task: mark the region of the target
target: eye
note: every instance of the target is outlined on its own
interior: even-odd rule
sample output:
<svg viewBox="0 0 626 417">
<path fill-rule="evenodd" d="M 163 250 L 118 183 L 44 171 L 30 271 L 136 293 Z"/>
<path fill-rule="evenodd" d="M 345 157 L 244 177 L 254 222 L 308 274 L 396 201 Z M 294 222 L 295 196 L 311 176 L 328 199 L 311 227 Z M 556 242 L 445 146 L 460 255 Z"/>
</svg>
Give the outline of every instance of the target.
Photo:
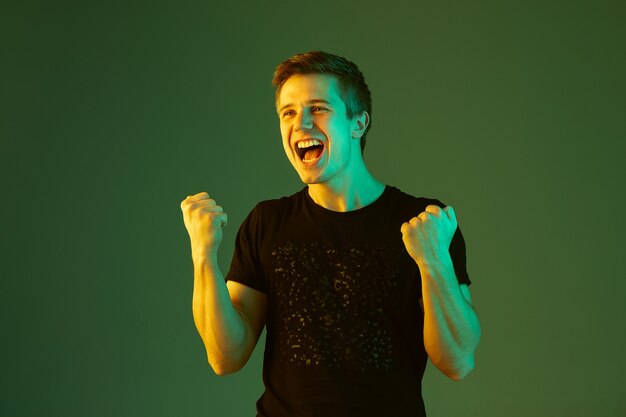
<svg viewBox="0 0 626 417">
<path fill-rule="evenodd" d="M 282 117 L 284 118 L 290 116 L 291 116 L 295 113 L 294 112 L 293 110 L 288 110 L 284 112 L 283 111 Z"/>
<path fill-rule="evenodd" d="M 313 112 L 322 111 L 326 111 L 327 109 L 323 107 L 319 106 L 316 106 L 312 107 L 312 109 Z"/>
</svg>

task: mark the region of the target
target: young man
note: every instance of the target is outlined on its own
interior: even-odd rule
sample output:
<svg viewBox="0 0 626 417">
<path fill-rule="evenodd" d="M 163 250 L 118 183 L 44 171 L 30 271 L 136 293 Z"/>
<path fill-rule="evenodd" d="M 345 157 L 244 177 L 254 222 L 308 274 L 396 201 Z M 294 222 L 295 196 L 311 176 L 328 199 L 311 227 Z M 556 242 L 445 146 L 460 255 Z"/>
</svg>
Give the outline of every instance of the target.
<svg viewBox="0 0 626 417">
<path fill-rule="evenodd" d="M 217 263 L 217 252 L 227 218 L 221 207 L 205 192 L 190 196 L 181 203 L 185 225 L 190 236 L 194 269 L 193 311 L 195 323 L 205 345 L 211 367 L 220 375 L 236 372 L 247 362 L 263 329 L 267 329 L 263 374 L 265 391 L 257 403 L 258 416 L 425 416 L 420 385 L 428 357 L 446 376 L 459 381 L 473 369 L 473 356 L 480 337 L 480 324 L 471 303 L 463 237 L 457 223 L 454 210 L 433 199 L 412 197 L 375 179 L 366 168 L 362 155 L 371 115 L 371 94 L 358 67 L 344 58 L 318 51 L 295 56 L 277 66 L 273 82 L 276 88 L 276 105 L 285 153 L 306 187 L 289 197 L 259 203 L 246 218 L 238 232 L 232 264 L 225 280 Z"/>
</svg>

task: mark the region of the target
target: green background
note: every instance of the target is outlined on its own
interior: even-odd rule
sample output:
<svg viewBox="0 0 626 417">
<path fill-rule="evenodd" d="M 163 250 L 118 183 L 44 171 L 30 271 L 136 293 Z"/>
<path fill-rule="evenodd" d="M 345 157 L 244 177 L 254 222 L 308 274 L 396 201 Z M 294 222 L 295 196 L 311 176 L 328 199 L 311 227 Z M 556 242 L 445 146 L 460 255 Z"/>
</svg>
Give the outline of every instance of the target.
<svg viewBox="0 0 626 417">
<path fill-rule="evenodd" d="M 362 68 L 373 94 L 373 122 L 364 158 L 376 177 L 411 194 L 438 198 L 454 207 L 467 242 L 472 293 L 484 329 L 474 371 L 464 382 L 452 382 L 429 364 L 423 384 L 428 416 L 626 416 L 623 376 L 626 372 L 624 237 L 626 106 L 626 7 L 623 1 L 563 1 L 249 2 L 1 1 L 0 6 L 0 60 L 1 326 L 0 416 L 251 416 L 262 389 L 260 347 L 241 373 L 219 378 L 210 369 L 191 314 L 192 262 L 179 203 L 188 195 L 207 190 L 230 215 L 220 260 L 227 271 L 237 228 L 256 202 L 293 193 L 303 186 L 283 154 L 270 81 L 275 65 L 293 54 L 319 48 L 348 57 Z"/>
</svg>

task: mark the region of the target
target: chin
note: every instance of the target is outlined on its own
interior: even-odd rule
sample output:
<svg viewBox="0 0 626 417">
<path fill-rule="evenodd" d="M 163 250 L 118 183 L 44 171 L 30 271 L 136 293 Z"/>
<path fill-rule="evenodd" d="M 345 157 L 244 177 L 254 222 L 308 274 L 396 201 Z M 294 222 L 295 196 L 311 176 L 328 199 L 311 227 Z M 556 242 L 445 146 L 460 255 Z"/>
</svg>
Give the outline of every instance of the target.
<svg viewBox="0 0 626 417">
<path fill-rule="evenodd" d="M 301 182 L 307 185 L 311 185 L 319 183 L 319 182 L 314 179 L 308 178 L 306 178 L 300 177 Z"/>
<path fill-rule="evenodd" d="M 300 175 L 300 179 L 302 183 L 309 185 L 318 184 L 322 182 L 321 178 L 317 177 L 313 177 L 308 175 Z"/>
</svg>

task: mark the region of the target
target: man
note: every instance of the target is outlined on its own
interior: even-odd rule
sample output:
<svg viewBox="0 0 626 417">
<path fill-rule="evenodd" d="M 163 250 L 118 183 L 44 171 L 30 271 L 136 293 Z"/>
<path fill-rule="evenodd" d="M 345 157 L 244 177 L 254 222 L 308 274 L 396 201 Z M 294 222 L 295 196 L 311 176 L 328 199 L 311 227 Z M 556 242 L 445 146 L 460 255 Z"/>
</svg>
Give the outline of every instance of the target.
<svg viewBox="0 0 626 417">
<path fill-rule="evenodd" d="M 187 197 L 180 205 L 191 242 L 194 271 L 193 311 L 195 323 L 205 345 L 211 367 L 220 375 L 236 372 L 247 362 L 263 329 L 267 328 L 263 375 L 265 392 L 257 402 L 258 416 L 425 416 L 420 385 L 428 357 L 446 376 L 459 381 L 473 369 L 473 356 L 480 337 L 480 323 L 472 307 L 465 261 L 465 244 L 453 210 L 437 200 L 413 197 L 375 179 L 366 168 L 362 155 L 371 115 L 371 95 L 358 66 L 341 57 L 318 51 L 294 56 L 276 67 L 273 82 L 276 88 L 276 105 L 285 153 L 306 187 L 289 197 L 259 203 L 246 218 L 238 232 L 232 264 L 225 280 L 217 263 L 217 252 L 228 216 L 206 192 Z"/>
</svg>

